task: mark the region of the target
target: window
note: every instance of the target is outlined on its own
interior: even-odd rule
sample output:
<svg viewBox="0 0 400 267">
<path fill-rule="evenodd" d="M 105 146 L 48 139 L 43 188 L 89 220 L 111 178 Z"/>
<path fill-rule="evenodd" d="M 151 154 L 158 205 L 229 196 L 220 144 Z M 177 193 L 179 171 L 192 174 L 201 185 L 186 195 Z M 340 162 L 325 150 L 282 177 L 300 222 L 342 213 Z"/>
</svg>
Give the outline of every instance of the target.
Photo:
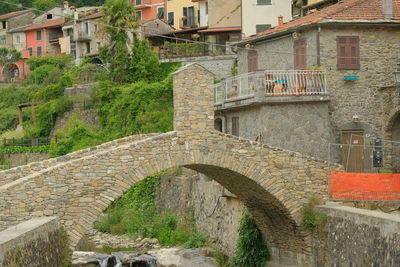
<svg viewBox="0 0 400 267">
<path fill-rule="evenodd" d="M 90 52 L 90 48 L 91 50 L 90 46 L 90 42 L 86 42 L 86 53 L 89 54 Z"/>
<path fill-rule="evenodd" d="M 157 17 L 160 19 L 164 19 L 164 7 L 158 7 L 157 12 Z"/>
<path fill-rule="evenodd" d="M 37 31 L 36 34 L 36 39 L 37 41 L 41 41 L 42 39 L 42 32 L 41 31 Z"/>
<path fill-rule="evenodd" d="M 33 56 L 33 49 L 31 47 L 27 49 L 29 51 L 29 55 L 30 57 Z"/>
<path fill-rule="evenodd" d="M 96 42 L 96 47 L 97 51 L 99 51 L 101 46 L 101 43 L 100 42 Z"/>
<path fill-rule="evenodd" d="M 257 5 L 271 5 L 272 4 L 271 1 L 273 0 L 257 0 Z"/>
<path fill-rule="evenodd" d="M 305 39 L 299 39 L 301 40 L 296 40 L 294 43 L 294 53 L 295 51 L 294 58 L 294 66 L 296 70 L 302 70 L 306 69 L 307 66 L 306 49 L 307 44 Z"/>
<path fill-rule="evenodd" d="M 21 43 L 20 36 L 18 33 L 16 36 L 16 42 L 17 44 Z"/>
<path fill-rule="evenodd" d="M 271 24 L 258 24 L 260 25 L 256 25 L 256 33 L 259 33 L 271 28 Z"/>
<path fill-rule="evenodd" d="M 98 25 L 96 24 L 94 24 L 94 32 L 97 32 L 98 30 Z"/>
<path fill-rule="evenodd" d="M 6 29 L 6 25 L 7 27 L 6 22 L 6 21 L 2 21 L 2 29 Z"/>
<path fill-rule="evenodd" d="M 6 37 L 7 36 L 4 35 L 0 36 L 0 44 L 4 44 L 2 45 L 6 44 Z"/>
<path fill-rule="evenodd" d="M 337 69 L 349 69 L 360 70 L 360 58 L 359 36 L 337 36 Z"/>
<path fill-rule="evenodd" d="M 49 20 L 53 18 L 53 15 L 51 14 L 47 14 L 47 19 L 49 19 Z"/>
<path fill-rule="evenodd" d="M 142 19 L 142 11 L 137 11 L 136 13 L 137 17 L 137 21 L 141 21 Z"/>
<path fill-rule="evenodd" d="M 185 20 L 183 22 L 183 26 L 188 27 L 194 26 L 195 24 L 195 16 L 194 7 L 192 6 L 190 7 L 184 7 L 183 10 L 183 17 L 185 17 Z"/>
<path fill-rule="evenodd" d="M 72 37 L 73 37 L 73 30 L 74 29 L 70 28 L 68 30 L 67 28 L 66 35 Z"/>
<path fill-rule="evenodd" d="M 38 46 L 36 47 L 37 51 L 37 56 L 40 57 L 42 56 L 42 47 L 40 46 Z"/>
<path fill-rule="evenodd" d="M 258 55 L 257 51 L 253 50 L 250 50 L 248 53 L 248 72 L 253 72 L 257 70 L 258 68 Z"/>
<path fill-rule="evenodd" d="M 239 136 L 239 117 L 232 117 L 232 135 Z"/>
<path fill-rule="evenodd" d="M 142 4 L 142 0 L 136 0 L 135 3 L 136 1 L 136 5 L 141 5 Z"/>
<path fill-rule="evenodd" d="M 84 24 L 84 31 L 88 36 L 89 34 L 89 23 L 87 22 L 85 23 Z"/>
<path fill-rule="evenodd" d="M 170 25 L 174 25 L 174 12 L 168 12 L 168 24 Z"/>
</svg>

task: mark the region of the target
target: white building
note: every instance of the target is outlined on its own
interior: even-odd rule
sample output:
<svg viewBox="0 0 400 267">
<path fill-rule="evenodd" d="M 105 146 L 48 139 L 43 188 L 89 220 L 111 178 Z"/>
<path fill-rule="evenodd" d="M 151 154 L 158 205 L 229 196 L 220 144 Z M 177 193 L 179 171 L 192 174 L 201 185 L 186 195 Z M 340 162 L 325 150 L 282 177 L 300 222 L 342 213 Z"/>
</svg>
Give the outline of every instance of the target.
<svg viewBox="0 0 400 267">
<path fill-rule="evenodd" d="M 242 37 L 247 37 L 263 31 L 267 29 L 278 25 L 278 17 L 283 15 L 283 21 L 286 22 L 292 20 L 292 0 L 241 0 L 242 10 Z"/>
</svg>

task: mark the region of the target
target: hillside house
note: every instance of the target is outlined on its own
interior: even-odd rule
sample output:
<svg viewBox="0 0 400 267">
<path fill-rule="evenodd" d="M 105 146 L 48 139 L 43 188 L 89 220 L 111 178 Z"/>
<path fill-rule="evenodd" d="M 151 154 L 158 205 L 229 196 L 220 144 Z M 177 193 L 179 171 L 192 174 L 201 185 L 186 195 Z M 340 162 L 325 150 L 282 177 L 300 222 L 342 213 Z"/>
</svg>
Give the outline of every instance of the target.
<svg viewBox="0 0 400 267">
<path fill-rule="evenodd" d="M 237 135 L 293 150 L 307 153 L 317 157 L 340 162 L 359 162 L 354 166 L 349 166 L 349 171 L 362 171 L 372 167 L 363 161 L 371 156 L 355 151 L 345 153 L 341 150 L 328 152 L 328 143 L 372 145 L 370 140 L 378 138 L 400 142 L 400 106 L 399 83 L 395 83 L 394 74 L 400 61 L 400 0 L 347 0 L 286 23 L 279 19 L 279 25 L 275 27 L 248 38 L 239 43 L 238 55 L 240 75 L 226 80 L 216 86 L 216 128 Z M 396 168 L 400 163 L 391 162 L 396 156 L 391 155 L 385 162 L 385 166 Z"/>
<path fill-rule="evenodd" d="M 34 11 L 30 10 L 23 10 L 0 15 L 0 48 L 17 49 L 15 50 L 22 51 L 25 47 L 25 34 L 23 33 L 14 34 L 12 31 L 16 28 L 31 24 L 34 17 Z M 0 81 L 9 81 L 15 79 L 21 79 L 25 77 L 25 65 L 23 61 L 19 61 L 9 66 L 0 66 Z"/>
</svg>

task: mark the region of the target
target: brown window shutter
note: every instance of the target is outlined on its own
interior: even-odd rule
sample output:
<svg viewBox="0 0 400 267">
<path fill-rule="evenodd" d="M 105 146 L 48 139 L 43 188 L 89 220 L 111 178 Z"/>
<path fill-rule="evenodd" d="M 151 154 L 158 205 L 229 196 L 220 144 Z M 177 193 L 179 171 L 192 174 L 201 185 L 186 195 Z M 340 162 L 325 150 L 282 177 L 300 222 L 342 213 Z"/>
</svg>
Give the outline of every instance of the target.
<svg viewBox="0 0 400 267">
<path fill-rule="evenodd" d="M 257 51 L 253 50 L 250 50 L 248 53 L 248 72 L 253 72 L 257 70 L 258 68 L 258 55 Z"/>
<path fill-rule="evenodd" d="M 337 36 L 337 65 L 338 69 L 356 69 L 354 70 L 360 69 L 360 53 L 359 36 Z"/>
<path fill-rule="evenodd" d="M 232 135 L 239 136 L 239 117 L 232 117 Z"/>
<path fill-rule="evenodd" d="M 298 70 L 302 70 L 306 69 L 307 66 L 306 61 L 307 57 L 306 56 L 306 48 L 307 44 L 305 39 L 300 39 L 302 40 L 296 40 L 294 43 L 294 50 L 295 54 L 294 61 L 295 69 Z"/>
</svg>

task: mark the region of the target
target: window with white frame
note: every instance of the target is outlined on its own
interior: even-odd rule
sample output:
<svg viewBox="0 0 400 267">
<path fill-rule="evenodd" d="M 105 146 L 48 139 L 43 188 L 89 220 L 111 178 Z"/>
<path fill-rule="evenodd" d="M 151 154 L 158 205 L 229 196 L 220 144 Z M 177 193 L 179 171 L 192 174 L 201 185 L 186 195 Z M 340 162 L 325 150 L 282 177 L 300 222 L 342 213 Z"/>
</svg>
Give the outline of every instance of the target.
<svg viewBox="0 0 400 267">
<path fill-rule="evenodd" d="M 2 45 L 6 44 L 6 36 L 5 35 L 1 35 L 0 38 L 0 44 L 2 44 Z"/>
<path fill-rule="evenodd" d="M 158 7 L 157 10 L 157 17 L 160 19 L 164 19 L 164 7 Z"/>
</svg>

